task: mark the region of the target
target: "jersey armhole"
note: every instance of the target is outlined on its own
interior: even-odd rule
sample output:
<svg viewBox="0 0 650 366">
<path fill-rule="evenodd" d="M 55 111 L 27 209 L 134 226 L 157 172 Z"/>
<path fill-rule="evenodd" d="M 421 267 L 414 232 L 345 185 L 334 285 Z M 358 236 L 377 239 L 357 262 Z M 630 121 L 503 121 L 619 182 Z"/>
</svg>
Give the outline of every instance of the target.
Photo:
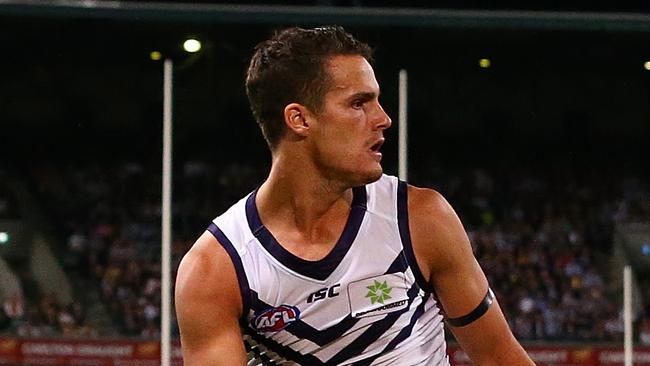
<svg viewBox="0 0 650 366">
<path fill-rule="evenodd" d="M 435 297 L 435 291 L 432 285 L 426 280 L 421 271 L 416 259 L 412 244 L 409 226 L 408 209 L 408 186 L 406 182 L 399 180 L 397 190 L 397 212 L 399 231 L 407 263 L 411 268 L 418 286 L 425 291 L 434 295 Z"/>
<path fill-rule="evenodd" d="M 242 316 L 240 320 L 245 322 L 248 314 L 251 308 L 250 289 L 246 274 L 240 257 L 232 243 L 218 226 L 214 222 L 209 225 L 207 229 L 217 240 L 226 251 L 232 262 L 235 268 L 243 307 L 242 312 Z"/>
</svg>

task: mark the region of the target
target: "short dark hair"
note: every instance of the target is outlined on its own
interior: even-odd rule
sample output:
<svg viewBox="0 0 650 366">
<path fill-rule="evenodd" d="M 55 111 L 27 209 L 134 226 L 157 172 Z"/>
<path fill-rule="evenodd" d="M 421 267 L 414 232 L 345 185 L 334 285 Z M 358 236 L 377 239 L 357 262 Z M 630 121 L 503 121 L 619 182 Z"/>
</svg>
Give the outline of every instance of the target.
<svg viewBox="0 0 650 366">
<path fill-rule="evenodd" d="M 359 41 L 339 26 L 325 26 L 310 29 L 290 28 L 278 32 L 271 38 L 258 44 L 249 64 L 246 80 L 246 90 L 252 112 L 270 148 L 274 150 L 284 133 L 284 107 L 293 102 L 301 103 L 314 111 L 319 112 L 323 102 L 323 98 L 330 86 L 330 77 L 326 71 L 325 64 L 328 58 L 340 55 L 359 55 L 372 62 L 372 50 L 367 44 Z"/>
</svg>

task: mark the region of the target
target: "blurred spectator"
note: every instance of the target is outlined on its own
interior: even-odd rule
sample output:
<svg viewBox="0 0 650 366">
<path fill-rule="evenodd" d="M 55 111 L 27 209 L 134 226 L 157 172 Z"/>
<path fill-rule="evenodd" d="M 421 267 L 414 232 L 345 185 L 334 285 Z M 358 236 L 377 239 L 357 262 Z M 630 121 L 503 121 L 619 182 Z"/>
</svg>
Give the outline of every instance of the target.
<svg viewBox="0 0 650 366">
<path fill-rule="evenodd" d="M 38 306 L 28 304 L 25 316 L 13 324 L 17 335 L 24 337 L 54 337 L 61 335 L 68 337 L 94 337 L 98 336 L 97 330 L 86 322 L 85 311 L 79 302 L 74 302 L 65 306 L 59 304 L 54 295 L 48 294 L 42 298 Z"/>
<path fill-rule="evenodd" d="M 4 314 L 10 319 L 15 321 L 23 318 L 25 314 L 25 309 L 24 300 L 22 296 L 18 293 L 14 293 L 6 298 L 3 305 Z"/>
</svg>

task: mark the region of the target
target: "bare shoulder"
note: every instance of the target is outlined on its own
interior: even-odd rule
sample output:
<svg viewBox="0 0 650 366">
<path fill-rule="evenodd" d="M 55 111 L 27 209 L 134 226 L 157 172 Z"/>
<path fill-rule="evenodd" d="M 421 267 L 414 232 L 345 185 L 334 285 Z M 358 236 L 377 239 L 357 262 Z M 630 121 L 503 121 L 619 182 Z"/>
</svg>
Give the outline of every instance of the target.
<svg viewBox="0 0 650 366">
<path fill-rule="evenodd" d="M 452 207 L 442 195 L 437 191 L 433 189 L 416 187 L 409 184 L 408 192 L 409 218 L 414 220 L 423 219 L 428 222 L 432 219 L 436 219 L 434 223 L 440 220 L 449 219 L 455 219 L 456 215 Z"/>
<path fill-rule="evenodd" d="M 414 250 L 419 263 L 425 277 L 446 267 L 454 261 L 471 255 L 471 247 L 464 228 L 458 216 L 448 201 L 438 192 L 432 189 L 409 186 L 408 191 L 408 206 L 409 224 Z"/>
<path fill-rule="evenodd" d="M 195 302 L 217 303 L 241 314 L 241 302 L 236 274 L 232 260 L 216 238 L 206 231 L 195 243 L 182 260 L 179 266 L 176 284 L 176 296 L 177 306 L 186 301 L 191 305 Z"/>
<path fill-rule="evenodd" d="M 469 240 L 461 221 L 452 207 L 442 195 L 434 190 L 412 187 L 408 188 L 408 201 L 409 227 L 413 247 L 418 265 L 424 277 L 434 288 L 447 316 L 451 318 L 463 317 L 474 311 L 486 295 L 488 281 L 473 254 Z M 476 365 L 534 365 L 512 335 L 497 303 L 477 319 L 466 325 L 452 328 L 454 335 Z"/>
<path fill-rule="evenodd" d="M 239 322 L 242 312 L 242 302 L 235 267 L 227 252 L 209 232 L 205 232 L 196 242 L 182 260 L 179 268 L 176 282 L 175 299 L 176 312 L 180 331 L 184 362 L 185 365 L 245 365 L 246 355 L 242 341 Z"/>
</svg>

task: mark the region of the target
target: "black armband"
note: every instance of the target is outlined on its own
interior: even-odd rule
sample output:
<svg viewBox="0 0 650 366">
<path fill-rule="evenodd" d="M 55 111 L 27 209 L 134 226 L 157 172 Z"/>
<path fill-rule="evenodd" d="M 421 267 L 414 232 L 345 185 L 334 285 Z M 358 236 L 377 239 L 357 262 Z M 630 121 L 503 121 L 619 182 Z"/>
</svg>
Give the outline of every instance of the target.
<svg viewBox="0 0 650 366">
<path fill-rule="evenodd" d="M 460 327 L 465 326 L 473 322 L 478 319 L 485 314 L 494 301 L 494 294 L 489 287 L 487 293 L 478 306 L 472 311 L 464 316 L 453 318 L 447 318 L 446 320 L 449 325 L 456 327 Z"/>
</svg>

